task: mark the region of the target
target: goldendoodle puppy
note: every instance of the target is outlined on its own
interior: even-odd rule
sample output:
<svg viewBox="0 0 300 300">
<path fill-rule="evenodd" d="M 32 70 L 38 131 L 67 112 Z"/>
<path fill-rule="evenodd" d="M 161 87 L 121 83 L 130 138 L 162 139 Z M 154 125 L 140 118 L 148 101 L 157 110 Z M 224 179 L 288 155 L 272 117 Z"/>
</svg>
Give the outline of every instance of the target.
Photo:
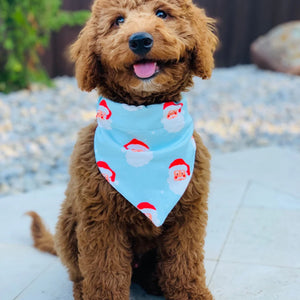
<svg viewBox="0 0 300 300">
<path fill-rule="evenodd" d="M 132 279 L 140 284 L 148 293 L 163 294 L 166 299 L 182 300 L 195 299 L 213 299 L 206 285 L 203 250 L 207 215 L 207 201 L 210 177 L 209 154 L 197 133 L 193 132 L 192 122 L 181 93 L 192 86 L 192 77 L 196 75 L 205 79 L 210 77 L 214 65 L 213 56 L 217 41 L 214 31 L 214 21 L 206 16 L 204 11 L 198 8 L 189 0 L 96 0 L 93 5 L 91 17 L 71 48 L 71 57 L 75 61 L 78 84 L 82 90 L 90 91 L 96 88 L 100 96 L 97 107 L 97 122 L 81 130 L 71 158 L 70 171 L 71 176 L 54 237 L 46 230 L 38 215 L 33 212 L 29 213 L 33 218 L 32 230 L 36 248 L 59 255 L 74 284 L 74 298 L 87 300 L 128 299 Z"/>
</svg>

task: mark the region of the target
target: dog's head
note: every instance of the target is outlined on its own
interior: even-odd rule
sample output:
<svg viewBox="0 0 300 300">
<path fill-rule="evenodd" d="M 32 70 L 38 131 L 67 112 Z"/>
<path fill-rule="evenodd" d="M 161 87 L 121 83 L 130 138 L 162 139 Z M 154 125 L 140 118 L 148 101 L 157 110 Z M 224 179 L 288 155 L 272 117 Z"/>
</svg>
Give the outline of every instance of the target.
<svg viewBox="0 0 300 300">
<path fill-rule="evenodd" d="M 191 79 L 193 75 L 199 76 L 205 79 L 210 77 L 214 64 L 213 55 L 217 42 L 217 38 L 214 33 L 214 21 L 206 16 L 204 10 L 198 8 L 189 0 L 94 0 L 91 17 L 81 32 L 78 39 L 71 47 L 71 57 L 75 62 L 77 79 L 80 88 L 87 91 L 97 88 L 99 92 L 113 100 L 120 98 L 132 104 L 143 104 L 151 98 L 153 102 L 171 101 L 163 98 L 166 95 L 175 97 L 193 83 Z"/>
</svg>

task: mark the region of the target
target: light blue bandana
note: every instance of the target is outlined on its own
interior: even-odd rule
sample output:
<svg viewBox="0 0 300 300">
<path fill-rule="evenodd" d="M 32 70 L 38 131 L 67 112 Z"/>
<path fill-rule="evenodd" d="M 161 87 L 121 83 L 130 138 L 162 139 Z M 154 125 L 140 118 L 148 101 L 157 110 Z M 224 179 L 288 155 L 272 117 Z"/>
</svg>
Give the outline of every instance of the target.
<svg viewBox="0 0 300 300">
<path fill-rule="evenodd" d="M 146 106 L 131 106 L 114 102 L 100 96 L 97 107 L 97 119 L 98 125 L 95 133 L 94 146 L 96 160 L 99 170 L 109 183 L 133 205 L 143 213 L 158 227 L 162 225 L 169 214 L 185 191 L 193 173 L 196 146 L 193 137 L 193 121 L 188 112 L 186 99 L 179 103 L 171 102 Z"/>
</svg>

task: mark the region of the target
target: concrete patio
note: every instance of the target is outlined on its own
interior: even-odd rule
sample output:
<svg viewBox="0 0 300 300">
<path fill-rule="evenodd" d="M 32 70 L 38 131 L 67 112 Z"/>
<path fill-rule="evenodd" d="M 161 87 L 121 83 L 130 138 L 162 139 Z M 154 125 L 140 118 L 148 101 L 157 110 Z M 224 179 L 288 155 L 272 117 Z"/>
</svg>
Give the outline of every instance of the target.
<svg viewBox="0 0 300 300">
<path fill-rule="evenodd" d="M 271 299 L 300 300 L 300 154 L 287 149 L 275 148 L 261 148 L 226 154 L 213 154 L 211 191 L 209 201 L 209 218 L 206 242 L 206 259 L 207 281 L 216 300 L 249 300 L 256 299 L 267 300 Z M 53 186 L 46 189 L 0 199 L 0 300 L 51 300 L 55 299 L 66 300 L 72 299 L 72 287 L 64 268 L 56 257 L 38 251 L 33 248 L 29 230 L 30 220 L 24 213 L 29 210 L 35 210 L 40 214 L 53 232 L 59 210 L 60 204 L 64 197 L 65 186 Z M 164 299 L 147 295 L 137 286 L 132 286 L 131 300 L 148 299 Z"/>
</svg>

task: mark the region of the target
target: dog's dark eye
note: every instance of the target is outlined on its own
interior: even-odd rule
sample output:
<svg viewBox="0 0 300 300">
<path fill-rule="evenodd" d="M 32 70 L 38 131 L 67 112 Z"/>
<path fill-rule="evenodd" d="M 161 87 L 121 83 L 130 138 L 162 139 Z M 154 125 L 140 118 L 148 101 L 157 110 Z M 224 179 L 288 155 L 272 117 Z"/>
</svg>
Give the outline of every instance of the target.
<svg viewBox="0 0 300 300">
<path fill-rule="evenodd" d="M 115 25 L 119 26 L 121 24 L 125 22 L 125 18 L 122 16 L 118 16 L 120 17 L 117 17 L 115 21 Z"/>
<path fill-rule="evenodd" d="M 156 16 L 163 19 L 167 18 L 168 14 L 167 16 L 167 13 L 162 10 L 158 10 L 156 13 Z"/>
</svg>

